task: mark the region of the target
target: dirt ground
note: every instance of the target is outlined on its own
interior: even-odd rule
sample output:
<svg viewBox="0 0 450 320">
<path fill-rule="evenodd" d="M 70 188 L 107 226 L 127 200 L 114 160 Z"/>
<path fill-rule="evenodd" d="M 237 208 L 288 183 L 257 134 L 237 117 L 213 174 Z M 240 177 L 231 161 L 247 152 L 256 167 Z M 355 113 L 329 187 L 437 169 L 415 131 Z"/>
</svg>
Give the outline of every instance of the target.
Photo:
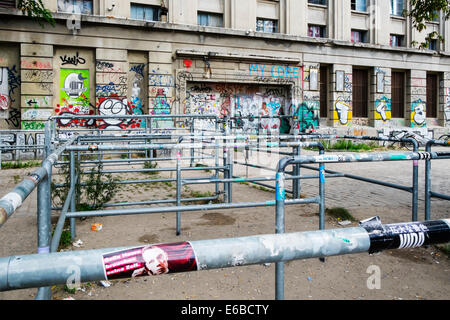
<svg viewBox="0 0 450 320">
<path fill-rule="evenodd" d="M 448 299 L 450 290 L 450 260 L 447 255 L 433 246 L 425 248 L 390 250 L 372 255 L 366 253 L 329 257 L 324 262 L 314 259 L 290 261 L 285 264 L 285 298 L 291 300 L 352 299 L 371 300 L 385 300 Z M 77 219 L 77 232 L 75 240 L 82 240 L 80 248 L 70 245 L 63 250 L 79 250 L 220 238 L 275 233 L 275 207 L 270 207 L 192 212 L 183 213 L 181 235 L 175 235 L 175 213 L 140 215 L 128 215 Z M 98 282 L 84 283 L 76 292 L 67 292 L 62 285 L 52 286 L 53 299 L 62 299 L 70 297 L 77 300 L 138 300 L 142 299 L 157 300 L 199 300 L 210 299 L 233 300 L 274 299 L 275 277 L 275 264 L 269 264 L 136 278 L 110 281 L 109 287 Z M 406 222 L 411 220 L 410 194 L 403 192 L 344 178 L 327 179 L 326 192 L 326 204 L 328 208 L 339 206 L 347 208 L 356 221 L 347 226 L 341 226 L 335 218 L 327 216 L 326 229 L 357 226 L 357 221 L 378 215 L 384 223 Z M 0 230 L 1 249 L 0 256 L 36 253 L 36 192 L 33 193 L 21 208 L 6 223 Z M 175 194 L 175 184 L 158 183 L 142 185 L 122 185 L 112 202 L 174 198 Z M 286 232 L 306 231 L 319 229 L 318 204 L 286 206 Z M 346 165 L 345 171 L 377 178 L 384 177 L 395 182 L 403 180 L 404 163 L 391 162 L 381 174 L 372 169 L 378 164 Z M 237 182 L 233 187 L 233 202 L 274 200 L 274 192 Z M 1 196 L 11 190 L 33 168 L 0 170 Z M 448 161 L 433 165 L 435 191 L 445 193 L 450 190 Z M 36 289 L 24 289 L 0 293 L 0 299 L 30 300 L 35 298 Z M 450 218 L 448 201 L 432 200 L 433 219 Z M 379 266 L 381 273 L 381 289 L 368 289 L 367 282 L 370 276 L 370 266 Z M 205 193 L 214 191 L 214 185 L 189 185 L 183 192 L 188 196 L 194 191 Z M 317 195 L 317 186 L 314 181 L 309 181 L 302 185 L 302 196 L 309 197 Z M 274 174 L 266 171 L 238 169 L 241 176 L 266 176 Z M 138 178 L 138 173 L 118 174 L 119 179 Z M 419 216 L 423 218 L 423 196 L 420 192 Z M 102 224 L 101 231 L 91 231 L 91 225 L 97 223 Z M 197 172 L 183 172 L 183 177 L 200 176 Z M 423 167 L 421 167 L 419 183 L 423 184 Z M 169 173 L 159 172 L 158 177 L 173 176 Z M 403 181 L 410 182 L 406 173 Z M 151 178 L 157 175 L 140 175 Z M 339 190 L 346 190 L 340 197 Z"/>
</svg>

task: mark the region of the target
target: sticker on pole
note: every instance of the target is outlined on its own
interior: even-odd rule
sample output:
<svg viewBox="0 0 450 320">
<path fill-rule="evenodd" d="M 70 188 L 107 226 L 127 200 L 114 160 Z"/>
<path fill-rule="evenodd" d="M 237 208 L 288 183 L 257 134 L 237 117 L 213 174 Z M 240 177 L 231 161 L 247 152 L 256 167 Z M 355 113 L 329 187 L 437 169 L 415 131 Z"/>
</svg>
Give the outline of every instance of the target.
<svg viewBox="0 0 450 320">
<path fill-rule="evenodd" d="M 166 273 L 184 272 L 197 270 L 197 264 L 194 252 L 189 242 L 181 242 L 169 244 L 151 245 L 140 247 L 109 253 L 103 255 L 103 262 L 106 279 L 132 278 L 140 276 L 165 274 Z"/>
</svg>

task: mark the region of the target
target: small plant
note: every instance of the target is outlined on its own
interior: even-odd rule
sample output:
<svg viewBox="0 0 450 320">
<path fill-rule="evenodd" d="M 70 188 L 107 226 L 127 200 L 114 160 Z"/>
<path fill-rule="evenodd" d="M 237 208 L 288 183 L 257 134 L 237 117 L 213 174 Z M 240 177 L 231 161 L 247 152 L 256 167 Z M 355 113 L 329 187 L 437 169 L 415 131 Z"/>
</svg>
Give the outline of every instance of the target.
<svg viewBox="0 0 450 320">
<path fill-rule="evenodd" d="M 356 219 L 349 213 L 347 209 L 340 207 L 337 207 L 333 208 L 326 208 L 325 213 L 339 220 L 343 220 L 356 221 Z"/>
<path fill-rule="evenodd" d="M 145 161 L 144 164 L 144 169 L 153 169 L 157 167 L 157 163 L 155 162 L 149 161 Z M 143 173 L 152 175 L 159 174 L 159 171 L 155 171 L 157 170 L 153 171 L 146 171 Z"/>
<path fill-rule="evenodd" d="M 1 167 L 3 169 L 18 169 L 34 167 L 38 167 L 42 164 L 41 163 L 40 161 L 27 161 L 23 162 L 17 161 L 12 161 L 10 162 L 2 162 Z"/>
</svg>

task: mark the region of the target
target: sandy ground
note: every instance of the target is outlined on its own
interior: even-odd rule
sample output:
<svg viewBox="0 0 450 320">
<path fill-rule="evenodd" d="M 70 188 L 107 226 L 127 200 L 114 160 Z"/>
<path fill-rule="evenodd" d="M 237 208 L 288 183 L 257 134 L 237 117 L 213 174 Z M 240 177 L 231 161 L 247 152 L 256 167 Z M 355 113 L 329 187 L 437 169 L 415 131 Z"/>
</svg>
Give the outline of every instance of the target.
<svg viewBox="0 0 450 320">
<path fill-rule="evenodd" d="M 448 299 L 450 286 L 450 258 L 432 246 L 427 248 L 388 250 L 372 256 L 366 253 L 329 257 L 323 262 L 313 259 L 286 262 L 285 273 L 285 298 L 299 300 L 338 299 L 379 299 L 383 300 Z M 143 215 L 128 215 L 77 219 L 77 232 L 75 240 L 82 240 L 81 248 L 70 246 L 64 250 L 78 250 L 210 239 L 274 233 L 275 229 L 275 207 L 271 207 L 193 212 L 183 213 L 181 235 L 175 235 L 175 213 Z M 53 299 L 73 298 L 77 300 L 154 299 L 172 299 L 189 300 L 218 299 L 229 300 L 274 299 L 275 264 L 269 264 L 154 276 L 112 281 L 107 288 L 99 282 L 84 283 L 75 293 L 65 291 L 62 285 L 52 287 Z M 330 208 L 339 206 L 347 208 L 356 220 L 349 226 L 357 226 L 357 221 L 377 215 L 381 217 L 383 223 L 405 222 L 411 220 L 411 195 L 404 192 L 343 178 L 329 178 L 326 187 L 326 206 Z M 36 253 L 36 191 L 0 230 L 1 256 Z M 371 163 L 347 165 L 339 170 L 400 183 L 410 184 L 410 164 L 392 162 L 388 164 Z M 158 183 L 151 185 L 122 185 L 113 202 L 173 198 L 175 194 L 175 184 Z M 286 206 L 286 232 L 318 230 L 318 204 Z M 273 192 L 238 183 L 233 185 L 233 202 L 248 201 L 275 200 Z M 433 191 L 445 193 L 450 190 L 448 162 L 433 163 Z M 32 169 L 0 170 L 1 188 L 1 197 L 10 190 Z M 37 289 L 24 289 L 0 293 L 0 299 L 33 300 Z M 432 219 L 450 218 L 448 201 L 432 200 Z M 371 266 L 378 266 L 381 273 L 381 289 L 368 289 L 367 282 L 372 273 L 367 273 Z M 302 184 L 302 196 L 309 197 L 317 195 L 317 182 L 309 180 Z M 204 193 L 214 191 L 214 185 L 191 185 L 183 191 L 188 197 L 194 190 Z M 343 228 L 334 217 L 326 217 L 326 229 Z M 248 170 L 249 176 L 268 176 L 274 173 L 256 170 Z M 138 173 L 118 174 L 119 179 L 139 178 Z M 419 203 L 419 216 L 423 221 L 423 194 L 421 188 Z M 103 228 L 99 231 L 91 231 L 91 225 L 96 223 L 102 224 Z M 213 174 L 184 172 L 183 177 Z M 423 166 L 421 162 L 420 183 L 423 184 Z M 243 177 L 248 171 L 236 168 Z M 175 175 L 161 172 L 160 177 Z"/>
</svg>

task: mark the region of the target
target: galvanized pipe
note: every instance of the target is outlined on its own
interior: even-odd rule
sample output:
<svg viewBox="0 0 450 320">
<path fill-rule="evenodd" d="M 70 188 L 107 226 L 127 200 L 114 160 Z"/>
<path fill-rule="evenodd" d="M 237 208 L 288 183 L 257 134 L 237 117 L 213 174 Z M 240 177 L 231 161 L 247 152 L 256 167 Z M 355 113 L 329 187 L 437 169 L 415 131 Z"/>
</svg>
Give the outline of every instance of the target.
<svg viewBox="0 0 450 320">
<path fill-rule="evenodd" d="M 118 278 L 130 278 L 132 274 L 111 269 L 111 263 L 123 261 L 120 255 L 134 257 L 143 263 L 142 251 L 148 249 L 154 249 L 165 253 L 168 268 L 164 271 L 170 273 L 196 271 L 304 259 L 368 252 L 373 253 L 388 249 L 397 249 L 407 247 L 415 247 L 448 242 L 450 238 L 450 219 L 440 220 L 382 225 L 373 219 L 361 223 L 359 227 L 276 234 L 271 234 L 231 238 L 203 240 L 154 245 L 150 246 L 107 248 L 91 250 L 82 250 L 44 254 L 20 255 L 0 258 L 0 291 L 4 291 L 62 284 L 67 284 L 75 269 L 81 283 Z"/>
<path fill-rule="evenodd" d="M 436 197 L 447 200 L 450 200 L 450 196 L 438 193 L 432 192 L 431 189 L 431 160 L 426 158 L 425 165 L 425 220 L 431 220 L 431 197 Z M 450 140 L 430 140 L 426 143 L 425 150 L 427 152 L 431 152 L 431 146 L 433 145 L 450 146 Z"/>
</svg>

